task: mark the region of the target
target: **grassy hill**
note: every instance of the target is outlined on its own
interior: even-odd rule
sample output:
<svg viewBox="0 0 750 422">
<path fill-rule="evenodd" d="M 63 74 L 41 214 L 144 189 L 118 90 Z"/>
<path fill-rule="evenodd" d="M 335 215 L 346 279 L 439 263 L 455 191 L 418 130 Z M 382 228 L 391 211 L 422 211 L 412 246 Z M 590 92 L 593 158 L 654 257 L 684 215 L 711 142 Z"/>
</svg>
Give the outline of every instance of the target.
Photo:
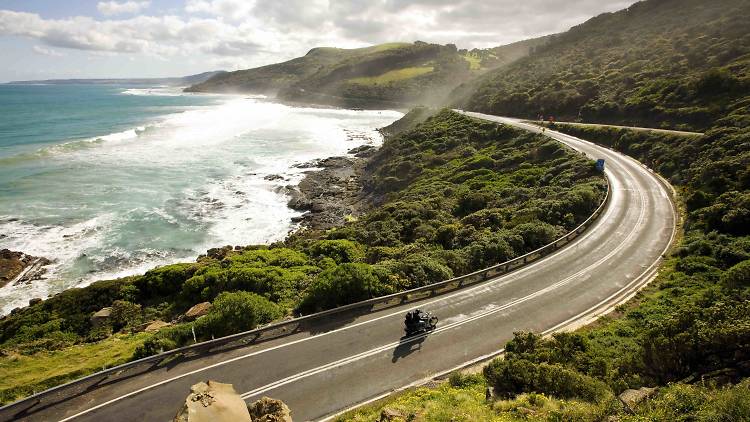
<svg viewBox="0 0 750 422">
<path fill-rule="evenodd" d="M 603 14 L 552 38 L 529 55 L 506 67 L 493 71 L 454 92 L 454 102 L 463 108 L 497 114 L 534 118 L 541 113 L 563 119 L 691 129 L 704 129 L 735 106 L 735 102 L 750 92 L 750 29 L 747 18 L 750 14 L 750 2 L 743 0 L 651 0 L 637 3 L 622 11 Z"/>
<path fill-rule="evenodd" d="M 222 74 L 187 89 L 191 92 L 236 92 L 275 95 L 284 100 L 318 103 L 354 107 L 389 107 L 416 104 L 444 104 L 453 88 L 489 70 L 512 62 L 526 55 L 536 46 L 546 43 L 548 38 L 538 38 L 492 49 L 459 50 L 453 45 L 440 45 L 421 42 L 409 43 L 391 43 L 356 49 L 316 48 L 301 57 L 282 63 Z"/>
</svg>

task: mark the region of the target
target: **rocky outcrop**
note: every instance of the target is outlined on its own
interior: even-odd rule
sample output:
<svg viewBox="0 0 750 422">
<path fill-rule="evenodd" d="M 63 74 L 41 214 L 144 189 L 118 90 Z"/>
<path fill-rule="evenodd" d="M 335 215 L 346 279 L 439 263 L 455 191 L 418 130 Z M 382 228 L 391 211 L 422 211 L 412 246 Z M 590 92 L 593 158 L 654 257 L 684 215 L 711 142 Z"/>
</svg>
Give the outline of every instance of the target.
<svg viewBox="0 0 750 422">
<path fill-rule="evenodd" d="M 211 309 L 213 305 L 209 302 L 203 302 L 197 304 L 193 306 L 184 314 L 185 320 L 191 321 L 189 320 L 194 320 L 198 318 L 207 314 Z"/>
<path fill-rule="evenodd" d="M 191 392 L 186 399 L 183 405 L 174 418 L 173 422 L 252 422 L 248 409 L 244 401 L 234 389 L 231 384 L 225 384 L 214 381 L 199 382 L 191 387 Z"/>
<path fill-rule="evenodd" d="M 191 387 L 191 392 L 186 399 L 183 405 L 174 418 L 172 422 L 292 422 L 291 413 L 288 407 L 282 401 L 264 397 L 254 403 L 246 405 L 244 401 L 231 385 L 212 381 L 197 383 Z"/>
<path fill-rule="evenodd" d="M 266 397 L 263 397 L 256 402 L 247 405 L 251 418 L 252 422 L 292 422 L 291 413 L 287 405 L 280 400 L 278 400 Z"/>
<path fill-rule="evenodd" d="M 362 213 L 368 203 L 362 194 L 360 179 L 364 171 L 365 159 L 353 157 L 332 157 L 314 162 L 315 166 L 323 169 L 309 171 L 297 187 L 291 186 L 283 187 L 284 191 L 289 197 L 288 206 L 293 209 L 307 212 L 295 221 L 301 222 L 302 226 L 313 229 L 324 230 L 343 225 L 347 219 Z"/>
<path fill-rule="evenodd" d="M 171 326 L 173 324 L 159 320 L 157 320 L 146 324 L 144 328 L 143 327 L 143 331 L 150 333 L 158 332 L 160 330 L 167 327 Z"/>
<path fill-rule="evenodd" d="M 111 307 L 106 307 L 101 309 L 92 315 L 90 319 L 91 324 L 93 328 L 97 328 L 105 326 L 109 323 L 111 315 Z"/>
<path fill-rule="evenodd" d="M 643 387 L 637 390 L 631 389 L 626 390 L 619 395 L 619 399 L 625 407 L 628 412 L 633 413 L 635 412 L 636 408 L 640 403 L 654 395 L 656 392 L 656 388 Z"/>
<path fill-rule="evenodd" d="M 0 252 L 0 288 L 11 282 L 15 284 L 29 283 L 36 280 L 42 279 L 46 271 L 45 266 L 52 262 L 45 258 L 31 256 L 23 253 L 3 248 Z"/>
</svg>

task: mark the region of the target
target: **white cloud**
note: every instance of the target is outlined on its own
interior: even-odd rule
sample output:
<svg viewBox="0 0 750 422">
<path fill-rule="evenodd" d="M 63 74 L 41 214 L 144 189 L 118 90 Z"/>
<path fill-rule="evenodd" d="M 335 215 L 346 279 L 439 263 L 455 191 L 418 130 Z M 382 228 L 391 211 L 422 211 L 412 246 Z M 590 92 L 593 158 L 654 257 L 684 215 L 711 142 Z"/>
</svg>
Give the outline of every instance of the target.
<svg viewBox="0 0 750 422">
<path fill-rule="evenodd" d="M 41 46 L 35 44 L 32 48 L 33 51 L 38 54 L 53 57 L 61 57 L 65 55 L 61 53 L 61 52 Z"/>
<path fill-rule="evenodd" d="M 526 0 L 521 3 L 515 0 L 497 0 L 482 2 L 465 0 L 186 0 L 183 9 L 156 16 L 139 15 L 121 19 L 105 19 L 82 16 L 59 19 L 46 19 L 34 13 L 0 10 L 0 36 L 20 36 L 35 40 L 45 47 L 85 50 L 99 54 L 124 54 L 162 58 L 179 57 L 180 62 L 218 63 L 227 68 L 255 66 L 288 59 L 302 54 L 316 46 L 358 47 L 388 41 L 422 41 L 457 44 L 461 48 L 496 46 L 526 38 L 562 31 L 596 14 L 625 7 L 632 0 Z M 148 1 L 98 2 L 98 9 L 105 15 L 124 13 L 136 14 L 150 5 Z"/>
<path fill-rule="evenodd" d="M 104 15 L 108 16 L 122 14 L 135 14 L 149 7 L 150 5 L 150 1 L 127 1 L 123 2 L 111 1 L 103 1 L 97 3 L 97 10 Z"/>
</svg>

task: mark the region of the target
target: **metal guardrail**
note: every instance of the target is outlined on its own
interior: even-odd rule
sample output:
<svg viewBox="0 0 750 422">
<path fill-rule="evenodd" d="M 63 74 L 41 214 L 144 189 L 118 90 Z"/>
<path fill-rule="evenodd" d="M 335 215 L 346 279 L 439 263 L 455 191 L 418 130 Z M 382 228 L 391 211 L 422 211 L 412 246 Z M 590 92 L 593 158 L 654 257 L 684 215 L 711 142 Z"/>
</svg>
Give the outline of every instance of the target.
<svg viewBox="0 0 750 422">
<path fill-rule="evenodd" d="M 598 219 L 609 201 L 611 187 L 607 176 L 605 197 L 596 210 L 581 224 L 565 235 L 550 243 L 535 250 L 502 263 L 461 276 L 413 289 L 379 297 L 276 323 L 252 330 L 172 350 L 113 367 L 41 392 L 12 403 L 0 408 L 0 421 L 8 421 L 31 415 L 35 412 L 80 395 L 157 369 L 173 367 L 181 362 L 189 361 L 199 357 L 263 342 L 293 334 L 312 330 L 322 322 L 331 322 L 331 316 L 338 316 L 356 311 L 362 314 L 369 313 L 443 294 L 482 282 L 513 271 L 554 252 L 578 237 Z"/>
</svg>

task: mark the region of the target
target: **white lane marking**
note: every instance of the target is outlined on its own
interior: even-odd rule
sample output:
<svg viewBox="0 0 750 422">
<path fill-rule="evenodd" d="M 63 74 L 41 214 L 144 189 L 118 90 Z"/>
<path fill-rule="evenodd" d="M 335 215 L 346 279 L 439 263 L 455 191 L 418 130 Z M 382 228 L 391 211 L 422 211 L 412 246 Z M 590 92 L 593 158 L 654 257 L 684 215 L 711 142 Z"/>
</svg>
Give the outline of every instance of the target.
<svg viewBox="0 0 750 422">
<path fill-rule="evenodd" d="M 436 334 L 489 316 L 540 296 L 544 295 L 565 285 L 585 274 L 591 269 L 600 265 L 618 253 L 627 246 L 631 239 L 642 225 L 645 218 L 645 206 L 642 206 L 637 222 L 626 238 L 613 250 L 597 261 L 560 281 L 526 296 L 469 317 L 463 320 L 442 326 L 431 333 Z M 242 394 L 241 398 L 245 399 L 305 378 L 358 361 L 365 358 L 413 341 L 413 340 L 426 337 L 427 333 L 421 335 L 380 346 L 376 348 L 311 369 L 296 374 L 255 389 Z M 646 205 L 643 196 L 641 192 L 641 204 Z"/>
<path fill-rule="evenodd" d="M 610 304 L 610 309 L 618 304 L 627 302 L 631 298 L 639 291 L 643 280 L 647 280 L 645 284 L 658 273 L 655 267 L 662 259 L 659 257 L 645 270 L 636 278 L 616 292 L 609 296 L 606 300 L 602 301 L 573 317 L 545 331 L 541 334 L 545 335 L 566 327 L 567 325 L 588 316 L 588 314 L 610 301 L 617 296 L 636 285 L 634 290 L 614 304 Z M 386 397 L 397 391 L 402 391 L 408 388 L 422 385 L 437 376 L 444 375 L 486 360 L 504 353 L 504 348 L 479 357 L 478 357 L 435 375 L 433 375 L 411 383 L 396 390 L 390 391 L 356 404 L 345 409 L 328 415 L 323 417 L 319 422 L 326 422 L 349 411 L 376 401 Z M 664 255 L 670 247 L 676 235 L 676 227 L 673 223 L 670 237 L 661 254 Z M 670 199 L 670 206 L 673 222 L 677 222 L 677 213 Z M 661 192 L 666 190 L 661 183 L 657 183 Z M 665 197 L 669 199 L 669 195 Z"/>
<path fill-rule="evenodd" d="M 274 350 L 350 329 L 397 315 L 402 315 L 405 310 L 402 310 L 317 335 L 300 339 L 253 352 L 204 367 L 158 382 L 115 398 L 60 420 L 60 422 L 66 422 L 73 419 L 121 400 L 179 379 L 207 370 Z M 474 287 L 470 288 L 417 305 L 420 306 L 427 306 L 478 290 L 489 288 L 497 288 L 516 281 L 520 275 L 546 263 L 547 259 L 542 259 L 508 274 Z M 575 239 L 570 246 L 579 244 L 585 239 L 595 234 L 592 226 L 581 236 Z M 599 225 L 607 215 L 613 213 L 614 207 L 610 206 L 599 218 L 598 222 L 594 226 Z M 610 205 L 614 204 L 616 200 L 623 200 L 615 197 L 614 185 L 611 191 L 612 199 Z M 645 203 L 642 201 L 641 215 L 645 214 Z M 615 250 L 619 251 L 626 242 L 624 241 Z M 623 167 L 623 171 L 632 177 L 632 174 Z M 620 182 L 618 178 L 613 178 L 612 182 Z M 635 231 L 636 225 L 628 237 Z M 642 198 L 643 194 L 639 192 Z"/>
</svg>

